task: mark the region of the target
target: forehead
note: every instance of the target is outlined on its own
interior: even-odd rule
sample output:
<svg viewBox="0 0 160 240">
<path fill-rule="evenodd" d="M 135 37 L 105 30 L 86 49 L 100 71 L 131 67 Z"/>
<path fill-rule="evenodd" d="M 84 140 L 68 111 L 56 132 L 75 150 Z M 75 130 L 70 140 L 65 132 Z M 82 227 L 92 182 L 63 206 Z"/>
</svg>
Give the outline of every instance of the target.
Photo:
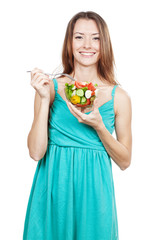
<svg viewBox="0 0 160 240">
<path fill-rule="evenodd" d="M 78 19 L 75 24 L 73 31 L 73 33 L 78 32 L 87 33 L 85 34 L 99 33 L 99 31 L 97 25 L 95 21 L 91 19 L 87 20 L 88 19 Z"/>
</svg>

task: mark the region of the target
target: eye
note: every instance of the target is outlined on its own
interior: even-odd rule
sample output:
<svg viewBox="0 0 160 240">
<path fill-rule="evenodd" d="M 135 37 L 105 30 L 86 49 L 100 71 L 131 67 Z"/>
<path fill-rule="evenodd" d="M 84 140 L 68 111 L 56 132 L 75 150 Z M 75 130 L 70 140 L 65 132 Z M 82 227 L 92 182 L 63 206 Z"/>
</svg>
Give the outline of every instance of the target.
<svg viewBox="0 0 160 240">
<path fill-rule="evenodd" d="M 82 39 L 82 36 L 76 36 L 75 39 Z"/>
<path fill-rule="evenodd" d="M 98 37 L 94 37 L 93 40 L 100 40 L 100 38 Z"/>
</svg>

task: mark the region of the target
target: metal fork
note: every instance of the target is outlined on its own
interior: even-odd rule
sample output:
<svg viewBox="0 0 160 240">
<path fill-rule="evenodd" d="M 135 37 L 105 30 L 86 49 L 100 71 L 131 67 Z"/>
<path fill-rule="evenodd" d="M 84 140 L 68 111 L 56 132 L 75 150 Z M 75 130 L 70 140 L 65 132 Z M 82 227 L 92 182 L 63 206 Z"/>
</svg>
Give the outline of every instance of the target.
<svg viewBox="0 0 160 240">
<path fill-rule="evenodd" d="M 63 75 L 69 78 L 73 81 L 77 81 L 75 79 L 68 74 L 64 73 L 51 74 L 49 73 L 44 73 L 42 74 L 48 75 L 54 78 L 56 76 L 62 76 Z M 30 71 L 25 71 L 28 72 L 32 72 Z"/>
</svg>

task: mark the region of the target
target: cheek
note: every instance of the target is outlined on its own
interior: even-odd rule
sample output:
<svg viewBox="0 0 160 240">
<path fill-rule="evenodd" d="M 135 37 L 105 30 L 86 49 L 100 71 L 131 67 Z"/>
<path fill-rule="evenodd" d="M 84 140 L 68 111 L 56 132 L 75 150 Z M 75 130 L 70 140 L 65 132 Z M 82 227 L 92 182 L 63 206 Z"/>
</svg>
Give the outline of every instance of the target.
<svg viewBox="0 0 160 240">
<path fill-rule="evenodd" d="M 82 44 L 79 42 L 74 42 L 73 45 L 73 49 L 76 50 L 77 50 L 82 47 Z"/>
<path fill-rule="evenodd" d="M 100 43 L 98 42 L 97 44 L 96 42 L 94 48 L 98 51 L 100 51 Z"/>
</svg>

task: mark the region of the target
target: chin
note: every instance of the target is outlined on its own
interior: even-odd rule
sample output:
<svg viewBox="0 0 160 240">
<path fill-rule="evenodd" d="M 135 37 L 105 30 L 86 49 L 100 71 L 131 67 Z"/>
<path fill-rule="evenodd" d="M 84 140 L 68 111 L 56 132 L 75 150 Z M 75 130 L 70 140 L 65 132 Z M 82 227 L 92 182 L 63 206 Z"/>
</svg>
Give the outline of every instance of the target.
<svg viewBox="0 0 160 240">
<path fill-rule="evenodd" d="M 95 65 L 96 67 L 98 64 L 98 60 L 93 61 L 85 60 L 86 61 L 82 60 L 84 61 L 80 60 L 82 61 L 75 61 L 75 66 L 78 65 L 86 66 L 87 67 Z"/>
</svg>

